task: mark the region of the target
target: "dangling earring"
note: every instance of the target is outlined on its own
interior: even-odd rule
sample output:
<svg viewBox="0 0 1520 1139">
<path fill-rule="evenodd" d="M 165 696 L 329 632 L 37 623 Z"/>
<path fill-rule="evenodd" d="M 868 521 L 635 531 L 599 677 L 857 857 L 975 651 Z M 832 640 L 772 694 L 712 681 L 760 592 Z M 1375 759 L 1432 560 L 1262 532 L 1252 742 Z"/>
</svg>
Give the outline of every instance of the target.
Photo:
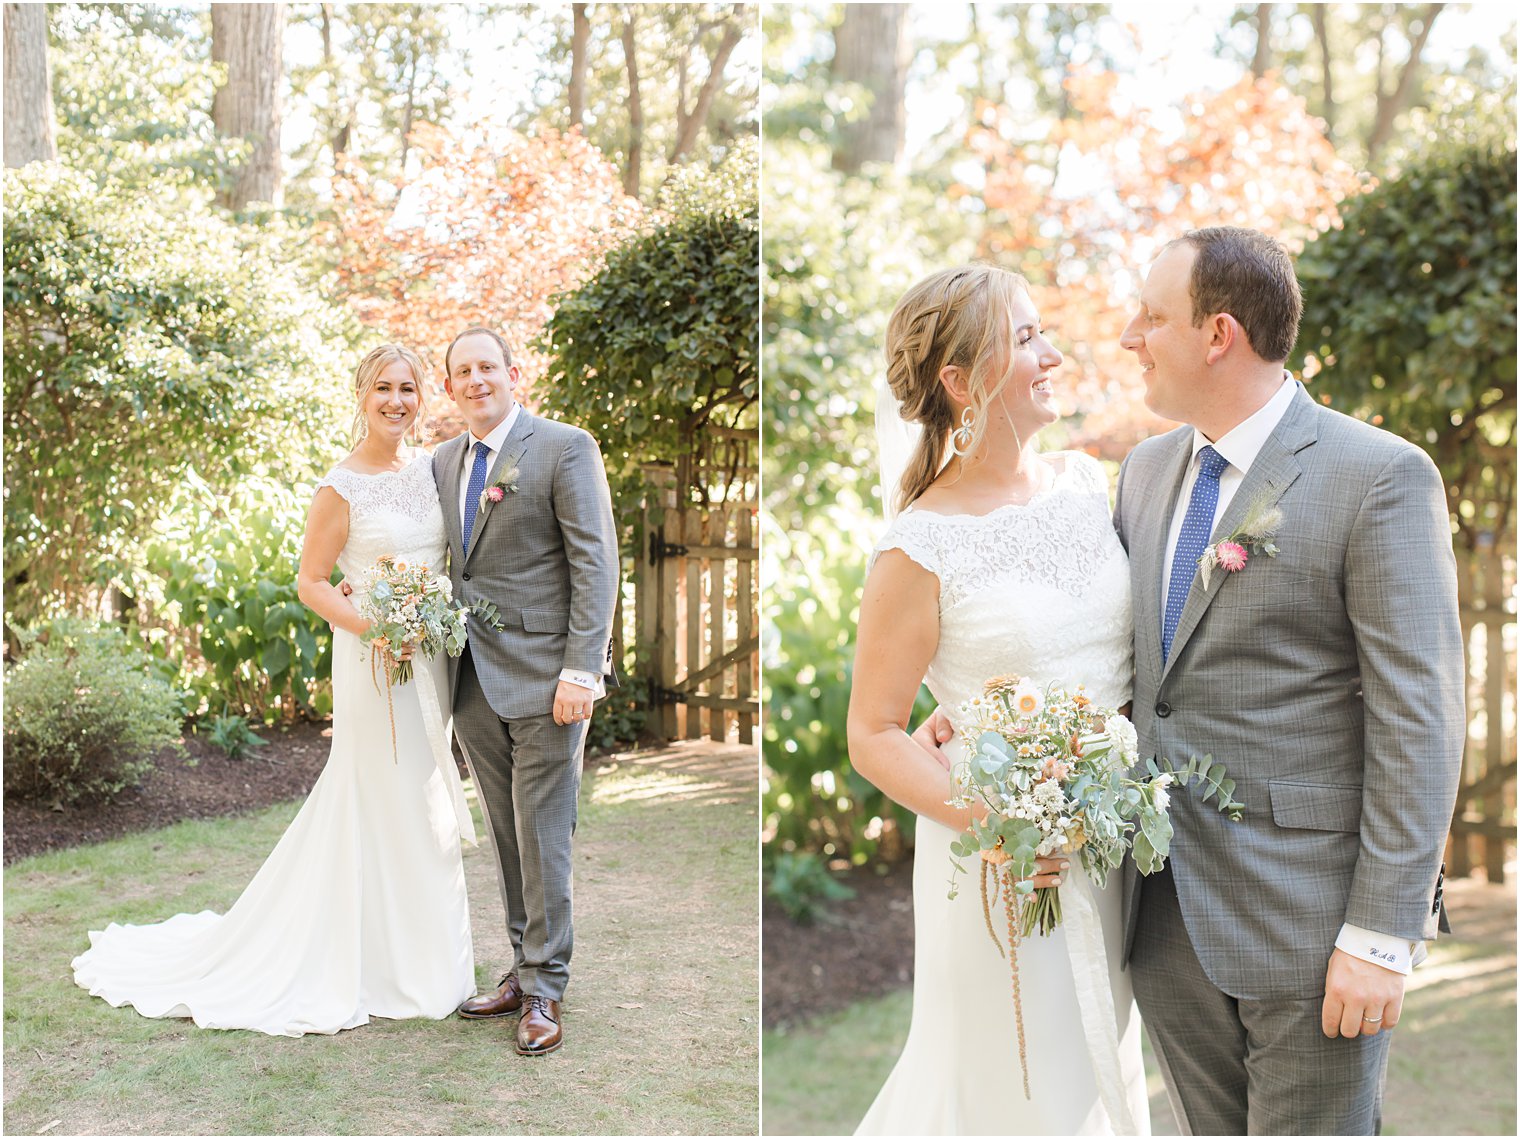
<svg viewBox="0 0 1520 1139">
<path fill-rule="evenodd" d="M 952 433 L 951 442 L 951 449 L 956 456 L 963 457 L 971 450 L 974 442 L 973 424 L 974 420 L 970 406 L 964 408 L 961 420 L 961 426 Z"/>
</svg>

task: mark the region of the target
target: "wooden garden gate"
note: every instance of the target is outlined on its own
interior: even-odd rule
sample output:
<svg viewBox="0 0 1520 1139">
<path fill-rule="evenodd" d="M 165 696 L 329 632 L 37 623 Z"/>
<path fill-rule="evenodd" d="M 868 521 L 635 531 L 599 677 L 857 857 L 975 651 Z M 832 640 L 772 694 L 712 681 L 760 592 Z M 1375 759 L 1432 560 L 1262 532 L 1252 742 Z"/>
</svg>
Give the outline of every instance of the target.
<svg viewBox="0 0 1520 1139">
<path fill-rule="evenodd" d="M 709 739 L 754 744 L 759 710 L 759 614 L 757 517 L 758 499 L 757 432 L 706 426 L 698 452 L 682 464 L 645 467 L 648 486 L 643 510 L 643 541 L 637 568 L 635 600 L 640 668 L 649 679 L 653 710 L 649 728 L 666 739 Z"/>
<path fill-rule="evenodd" d="M 1516 621 L 1513 571 L 1497 544 L 1490 544 L 1471 560 L 1458 558 L 1459 592 L 1466 659 L 1468 728 L 1462 773 L 1447 851 L 1447 873 L 1454 877 L 1468 876 L 1481 865 L 1489 882 L 1505 881 L 1505 865 L 1516 840 Z"/>
</svg>

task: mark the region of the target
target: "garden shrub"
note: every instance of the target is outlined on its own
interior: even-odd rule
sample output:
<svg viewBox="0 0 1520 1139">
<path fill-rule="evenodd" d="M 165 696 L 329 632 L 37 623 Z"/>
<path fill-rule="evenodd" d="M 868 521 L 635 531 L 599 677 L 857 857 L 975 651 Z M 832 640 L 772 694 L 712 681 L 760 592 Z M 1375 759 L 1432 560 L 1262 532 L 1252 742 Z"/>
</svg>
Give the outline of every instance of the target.
<svg viewBox="0 0 1520 1139">
<path fill-rule="evenodd" d="M 157 649 L 180 670 L 180 682 L 194 694 L 197 713 L 216 708 L 267 723 L 281 717 L 327 715 L 332 707 L 330 677 L 332 634 L 327 622 L 299 601 L 297 576 L 306 514 L 311 495 L 309 486 L 288 487 L 271 479 L 251 478 L 226 497 L 196 480 L 188 480 L 144 554 L 152 585 L 146 595 L 159 626 L 149 632 Z"/>
<path fill-rule="evenodd" d="M 84 799 L 109 799 L 152 768 L 152 757 L 165 747 L 179 748 L 181 697 L 156 671 L 154 662 L 115 627 L 101 626 L 87 630 L 74 623 L 56 636 L 26 638 L 30 651 L 6 673 L 3 772 L 5 794 L 19 798 L 52 800 L 58 806 Z"/>
</svg>

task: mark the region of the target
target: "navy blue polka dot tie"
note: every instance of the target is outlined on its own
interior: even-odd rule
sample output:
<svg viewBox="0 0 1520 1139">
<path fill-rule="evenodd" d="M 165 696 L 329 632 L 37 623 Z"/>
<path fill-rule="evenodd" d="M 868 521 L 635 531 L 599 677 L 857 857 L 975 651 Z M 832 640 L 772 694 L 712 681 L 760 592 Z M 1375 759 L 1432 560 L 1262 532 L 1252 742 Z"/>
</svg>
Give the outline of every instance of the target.
<svg viewBox="0 0 1520 1139">
<path fill-rule="evenodd" d="M 463 534 L 463 548 L 467 556 L 481 496 L 484 491 L 488 472 L 489 447 L 483 440 L 475 444 L 475 453 L 474 462 L 468 482 L 464 507 Z"/>
<path fill-rule="evenodd" d="M 1193 485 L 1188 505 L 1173 556 L 1162 627 L 1163 661 L 1169 657 L 1171 645 L 1197 569 L 1198 562 L 1210 540 L 1219 494 L 1219 479 L 1230 464 L 1210 446 L 1205 446 L 1198 453 L 1200 468 Z"/>
</svg>

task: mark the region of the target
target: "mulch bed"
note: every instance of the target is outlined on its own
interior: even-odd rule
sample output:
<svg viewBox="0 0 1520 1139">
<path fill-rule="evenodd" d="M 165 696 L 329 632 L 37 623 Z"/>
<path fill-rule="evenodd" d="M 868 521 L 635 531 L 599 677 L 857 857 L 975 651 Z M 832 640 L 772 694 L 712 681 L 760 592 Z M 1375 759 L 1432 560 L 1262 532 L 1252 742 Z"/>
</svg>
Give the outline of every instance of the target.
<svg viewBox="0 0 1520 1139">
<path fill-rule="evenodd" d="M 56 811 L 46 803 L 5 800 L 3 811 L 3 855 L 5 864 L 41 852 L 85 845 L 166 826 L 184 819 L 202 819 L 247 813 L 307 795 L 327 760 L 330 747 L 330 723 L 299 723 L 289 727 L 257 729 L 268 745 L 234 761 L 200 735 L 188 734 L 183 738 L 189 762 L 165 751 L 138 787 L 121 792 L 112 803 L 78 803 Z"/>
<path fill-rule="evenodd" d="M 185 819 L 205 819 L 248 813 L 308 795 L 326 762 L 330 751 L 331 720 L 256 730 L 268 744 L 234 761 L 204 738 L 190 733 L 182 737 L 187 754 L 184 760 L 166 751 L 137 787 L 124 790 L 110 803 L 78 803 L 56 811 L 47 803 L 5 800 L 3 811 L 3 864 L 43 852 L 92 844 L 134 833 L 160 828 Z M 588 751 L 586 765 L 592 767 L 601 753 Z M 461 777 L 469 777 L 460 764 Z"/>
<path fill-rule="evenodd" d="M 823 918 L 809 927 L 793 923 L 774 901 L 766 897 L 762 909 L 763 1002 L 761 1019 L 767 1029 L 793 1024 L 911 984 L 913 962 L 912 858 L 891 867 L 885 875 L 872 868 L 855 869 L 838 876 L 857 892 L 853 898 L 829 904 Z"/>
</svg>

